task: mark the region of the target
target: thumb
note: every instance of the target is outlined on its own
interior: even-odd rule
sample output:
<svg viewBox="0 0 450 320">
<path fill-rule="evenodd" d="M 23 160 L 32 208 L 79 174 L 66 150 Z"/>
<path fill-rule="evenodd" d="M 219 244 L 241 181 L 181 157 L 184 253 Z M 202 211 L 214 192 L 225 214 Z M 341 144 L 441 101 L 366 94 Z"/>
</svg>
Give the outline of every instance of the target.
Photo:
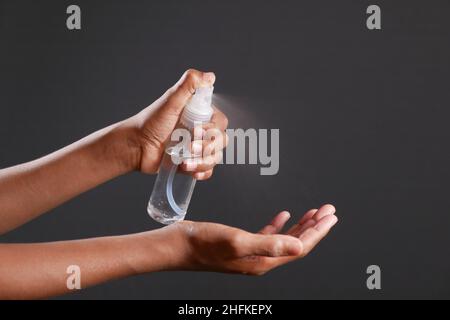
<svg viewBox="0 0 450 320">
<path fill-rule="evenodd" d="M 213 85 L 215 81 L 215 74 L 212 72 L 203 72 L 193 69 L 188 69 L 183 75 L 180 79 L 169 91 L 169 96 L 165 105 L 163 109 L 179 114 L 192 96 L 195 92 L 197 88 L 204 87 L 209 87 Z"/>
<path fill-rule="evenodd" d="M 242 251 L 245 256 L 255 255 L 272 257 L 287 256 L 298 255 L 302 253 L 303 247 L 302 242 L 297 238 L 291 236 L 285 235 L 272 235 L 252 234 L 250 233 L 242 242 Z"/>
</svg>

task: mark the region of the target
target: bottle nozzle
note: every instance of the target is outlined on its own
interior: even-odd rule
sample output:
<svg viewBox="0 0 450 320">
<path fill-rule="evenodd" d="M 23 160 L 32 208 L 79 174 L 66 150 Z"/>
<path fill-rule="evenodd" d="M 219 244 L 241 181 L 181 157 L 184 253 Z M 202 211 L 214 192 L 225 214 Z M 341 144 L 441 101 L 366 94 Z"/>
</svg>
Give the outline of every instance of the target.
<svg viewBox="0 0 450 320">
<path fill-rule="evenodd" d="M 214 87 L 202 87 L 198 88 L 185 107 L 181 120 L 184 125 L 190 128 L 194 126 L 196 122 L 197 123 L 204 123 L 209 122 L 212 116 L 214 110 L 211 105 L 212 103 L 212 98 Z"/>
</svg>

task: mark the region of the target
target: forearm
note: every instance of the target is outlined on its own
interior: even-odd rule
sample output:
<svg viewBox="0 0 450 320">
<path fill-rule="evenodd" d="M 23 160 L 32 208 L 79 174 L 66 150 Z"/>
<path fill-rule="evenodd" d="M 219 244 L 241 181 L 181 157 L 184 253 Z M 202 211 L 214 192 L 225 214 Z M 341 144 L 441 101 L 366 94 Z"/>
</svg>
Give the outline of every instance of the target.
<svg viewBox="0 0 450 320">
<path fill-rule="evenodd" d="M 83 288 L 114 279 L 142 273 L 174 269 L 178 264 L 178 255 L 173 249 L 163 231 L 159 230 L 150 232 L 124 236 L 89 239 L 85 240 L 35 244 L 0 244 L 0 299 L 27 299 L 42 298 L 71 292 L 67 285 L 67 281 L 70 276 L 67 272 L 67 268 L 74 265 L 80 268 L 81 287 Z"/>
<path fill-rule="evenodd" d="M 132 170 L 139 156 L 137 146 L 133 146 L 133 129 L 124 123 L 119 123 L 103 129 L 92 134 L 87 137 L 51 154 L 37 160 L 6 169 L 0 170 L 0 234 L 8 231 L 61 204 L 70 199 L 108 180 Z"/>
</svg>

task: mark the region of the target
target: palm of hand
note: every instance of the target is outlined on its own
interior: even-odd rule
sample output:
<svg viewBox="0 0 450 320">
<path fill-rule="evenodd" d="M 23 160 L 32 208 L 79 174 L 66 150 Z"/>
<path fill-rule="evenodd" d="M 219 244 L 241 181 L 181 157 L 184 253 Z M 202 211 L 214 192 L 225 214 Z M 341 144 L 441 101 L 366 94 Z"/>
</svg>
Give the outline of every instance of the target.
<svg viewBox="0 0 450 320">
<path fill-rule="evenodd" d="M 184 222 L 191 248 L 190 253 L 192 268 L 204 270 L 255 275 L 261 275 L 277 267 L 297 259 L 305 257 L 328 233 L 336 223 L 335 208 L 331 205 L 325 205 L 318 210 L 314 209 L 309 211 L 294 225 L 284 234 L 280 233 L 290 216 L 288 212 L 282 212 L 277 215 L 270 224 L 264 227 L 259 233 L 255 234 L 238 229 L 219 224 Z"/>
</svg>

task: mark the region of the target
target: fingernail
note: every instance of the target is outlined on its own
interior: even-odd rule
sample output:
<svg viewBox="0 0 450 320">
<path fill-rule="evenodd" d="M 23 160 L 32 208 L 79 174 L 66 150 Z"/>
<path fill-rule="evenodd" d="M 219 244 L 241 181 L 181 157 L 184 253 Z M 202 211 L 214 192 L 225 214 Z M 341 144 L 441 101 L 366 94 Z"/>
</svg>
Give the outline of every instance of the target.
<svg viewBox="0 0 450 320">
<path fill-rule="evenodd" d="M 214 83 L 215 79 L 215 74 L 212 72 L 208 72 L 203 74 L 203 80 L 208 83 L 210 84 Z"/>
<path fill-rule="evenodd" d="M 286 211 L 284 211 L 283 214 L 288 218 L 292 217 L 291 216 L 290 212 Z"/>
<path fill-rule="evenodd" d="M 197 164 L 195 160 L 193 159 L 189 159 L 185 161 L 186 166 L 186 170 L 189 171 L 194 171 L 197 166 Z"/>
</svg>

